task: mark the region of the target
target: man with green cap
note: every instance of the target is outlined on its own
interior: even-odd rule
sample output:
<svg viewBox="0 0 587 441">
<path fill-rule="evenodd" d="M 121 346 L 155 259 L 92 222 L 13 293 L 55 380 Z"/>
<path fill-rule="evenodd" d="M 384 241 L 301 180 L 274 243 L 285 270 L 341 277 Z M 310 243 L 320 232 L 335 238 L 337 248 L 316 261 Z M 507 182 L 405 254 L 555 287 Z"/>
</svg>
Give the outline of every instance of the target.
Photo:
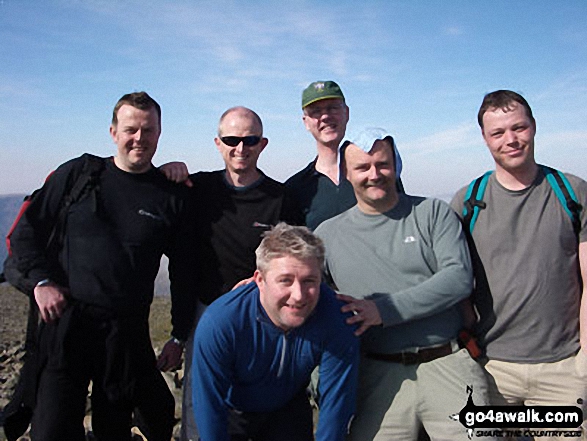
<svg viewBox="0 0 587 441">
<path fill-rule="evenodd" d="M 356 204 L 356 199 L 352 187 L 341 172 L 339 160 L 339 147 L 344 138 L 349 117 L 349 108 L 345 102 L 345 98 L 339 85 L 333 81 L 317 81 L 312 83 L 303 91 L 302 96 L 303 121 L 306 128 L 316 140 L 317 156 L 308 166 L 288 179 L 285 184 L 289 194 L 303 213 L 306 225 L 313 230 L 322 222 L 350 208 Z"/>
</svg>

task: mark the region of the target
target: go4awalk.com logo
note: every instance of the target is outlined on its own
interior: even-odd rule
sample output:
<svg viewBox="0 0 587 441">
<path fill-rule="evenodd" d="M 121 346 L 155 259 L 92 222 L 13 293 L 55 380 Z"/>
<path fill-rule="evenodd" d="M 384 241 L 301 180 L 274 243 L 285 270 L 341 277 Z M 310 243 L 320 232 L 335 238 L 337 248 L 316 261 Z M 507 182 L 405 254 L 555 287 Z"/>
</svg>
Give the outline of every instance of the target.
<svg viewBox="0 0 587 441">
<path fill-rule="evenodd" d="M 580 407 L 574 406 L 476 406 L 472 400 L 473 387 L 467 386 L 468 399 L 466 405 L 459 414 L 451 415 L 451 419 L 458 421 L 467 429 L 469 438 L 472 439 L 473 435 L 477 437 L 549 437 L 556 436 L 560 437 L 581 438 L 580 426 L 583 421 L 583 413 Z"/>
</svg>

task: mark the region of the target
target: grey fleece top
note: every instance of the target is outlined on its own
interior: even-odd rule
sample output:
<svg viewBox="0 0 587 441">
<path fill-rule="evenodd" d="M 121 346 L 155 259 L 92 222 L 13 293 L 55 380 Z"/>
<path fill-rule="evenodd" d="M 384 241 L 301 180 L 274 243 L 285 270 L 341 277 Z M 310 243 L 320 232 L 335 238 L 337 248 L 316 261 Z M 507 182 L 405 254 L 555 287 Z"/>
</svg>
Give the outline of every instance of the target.
<svg viewBox="0 0 587 441">
<path fill-rule="evenodd" d="M 408 348 L 429 346 L 446 342 L 456 337 L 462 325 L 462 315 L 458 302 L 470 295 L 472 287 L 472 273 L 469 253 L 461 225 L 456 215 L 446 203 L 438 200 L 400 194 L 399 203 L 391 210 L 381 215 L 368 215 L 361 212 L 356 206 L 320 225 L 315 233 L 324 240 L 326 248 L 326 270 L 339 292 L 359 298 L 375 300 L 384 325 L 370 328 L 362 338 L 363 350 L 381 353 L 394 353 Z"/>
</svg>

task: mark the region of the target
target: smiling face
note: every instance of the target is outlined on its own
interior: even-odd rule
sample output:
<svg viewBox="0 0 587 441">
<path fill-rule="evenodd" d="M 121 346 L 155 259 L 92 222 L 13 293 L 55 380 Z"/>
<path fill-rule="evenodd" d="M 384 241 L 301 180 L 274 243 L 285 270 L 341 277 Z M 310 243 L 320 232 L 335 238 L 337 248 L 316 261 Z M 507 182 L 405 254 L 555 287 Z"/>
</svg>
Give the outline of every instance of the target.
<svg viewBox="0 0 587 441">
<path fill-rule="evenodd" d="M 231 174 L 241 175 L 251 173 L 256 173 L 257 164 L 259 156 L 269 141 L 262 137 L 262 128 L 258 121 L 251 112 L 243 108 L 236 108 L 224 116 L 219 126 L 219 136 L 215 138 L 215 143 L 223 158 L 227 172 Z M 230 146 L 222 141 L 222 137 L 248 137 L 251 136 L 256 136 L 260 138 L 259 142 L 250 146 L 241 141 L 235 146 Z"/>
<path fill-rule="evenodd" d="M 482 135 L 495 161 L 497 170 L 502 170 L 512 174 L 523 172 L 535 166 L 534 149 L 534 139 L 536 131 L 536 124 L 527 114 L 524 108 L 519 103 L 513 103 L 507 108 L 490 108 L 483 115 L 483 124 Z"/>
<path fill-rule="evenodd" d="M 398 197 L 396 186 L 396 178 L 394 166 L 394 154 L 390 142 L 386 140 L 377 140 L 368 153 L 352 143 L 347 146 L 345 152 L 346 175 L 348 180 L 352 185 L 356 196 L 359 209 L 363 212 L 369 214 L 383 213 L 391 209 L 397 203 Z"/>
<path fill-rule="evenodd" d="M 117 154 L 114 160 L 117 167 L 127 172 L 134 173 L 142 173 L 148 171 L 151 167 L 151 161 L 156 151 L 159 137 L 161 132 L 158 113 L 154 107 L 147 110 L 142 110 L 126 104 L 121 106 L 117 113 L 117 124 L 110 127 L 110 133 L 113 140 L 117 146 Z"/>
<path fill-rule="evenodd" d="M 338 148 L 345 135 L 347 125 L 349 118 L 349 108 L 342 99 L 335 98 L 320 100 L 309 105 L 304 108 L 303 120 L 306 128 L 316 140 L 320 144 L 334 148 Z"/>
<path fill-rule="evenodd" d="M 285 331 L 301 326 L 313 312 L 319 300 L 321 276 L 321 267 L 317 258 L 300 259 L 287 255 L 270 260 L 266 269 L 262 272 L 258 270 L 255 272 L 254 279 L 260 291 L 260 301 L 267 314 L 274 325 Z"/>
</svg>

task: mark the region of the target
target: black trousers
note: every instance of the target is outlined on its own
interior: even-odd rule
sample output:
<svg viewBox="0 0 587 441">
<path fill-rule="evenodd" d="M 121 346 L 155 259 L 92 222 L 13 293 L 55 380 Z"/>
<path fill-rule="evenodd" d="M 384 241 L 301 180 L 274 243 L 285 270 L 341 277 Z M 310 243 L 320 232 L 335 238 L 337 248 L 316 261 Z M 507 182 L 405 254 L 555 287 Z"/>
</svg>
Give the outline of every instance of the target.
<svg viewBox="0 0 587 441">
<path fill-rule="evenodd" d="M 232 409 L 229 414 L 229 433 L 232 441 L 313 441 L 313 414 L 305 388 L 303 388 L 298 394 L 283 407 L 275 411 L 269 412 L 240 412 Z"/>
<path fill-rule="evenodd" d="M 118 330 L 118 322 L 68 309 L 62 318 L 55 325 L 45 325 L 41 342 L 47 352 L 47 363 L 40 373 L 36 402 L 31 423 L 31 440 L 36 441 L 85 441 L 84 420 L 89 383 L 92 384 L 91 396 L 92 429 L 97 441 L 129 441 L 133 410 L 140 415 L 141 429 L 150 441 L 169 441 L 172 435 L 175 401 L 157 366 L 148 335 L 148 328 L 131 330 L 124 326 Z M 122 387 L 112 389 L 113 385 Z"/>
</svg>

